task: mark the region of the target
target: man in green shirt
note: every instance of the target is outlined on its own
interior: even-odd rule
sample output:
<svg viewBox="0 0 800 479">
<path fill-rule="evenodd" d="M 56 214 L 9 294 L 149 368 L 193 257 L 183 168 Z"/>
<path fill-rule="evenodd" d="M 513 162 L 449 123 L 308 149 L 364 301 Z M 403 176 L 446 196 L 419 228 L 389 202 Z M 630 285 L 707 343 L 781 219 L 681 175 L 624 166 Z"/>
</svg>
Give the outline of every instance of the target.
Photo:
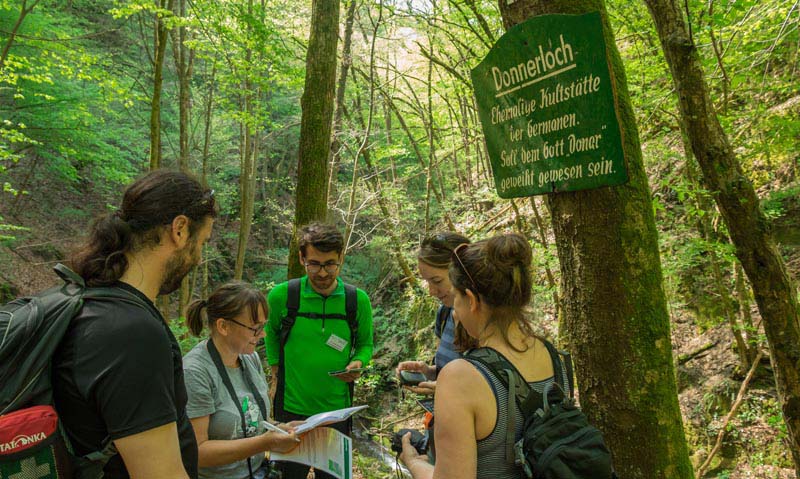
<svg viewBox="0 0 800 479">
<path fill-rule="evenodd" d="M 313 223 L 302 228 L 298 235 L 300 263 L 305 266 L 307 275 L 299 279 L 299 300 L 295 318 L 281 351 L 282 328 L 285 335 L 287 328 L 282 326 L 290 311 L 287 306 L 291 282 L 280 283 L 268 294 L 269 316 L 267 327 L 266 346 L 268 362 L 272 370 L 270 392 L 275 408 L 274 415 L 277 420 L 284 422 L 304 419 L 317 413 L 350 407 L 352 403 L 352 384 L 360 375 L 359 371 L 331 376 L 328 372 L 366 367 L 371 358 L 373 347 L 372 311 L 369 298 L 364 291 L 344 284 L 338 277 L 341 267 L 344 243 L 342 234 L 332 225 Z M 350 434 L 350 421 L 331 425 L 345 434 Z M 351 316 L 348 321 L 346 289 L 351 289 Z M 328 476 L 320 471 L 316 472 L 317 479 Z M 284 477 L 296 477 L 290 474 L 284 469 Z M 355 338 L 351 338 L 351 331 L 355 331 Z"/>
</svg>

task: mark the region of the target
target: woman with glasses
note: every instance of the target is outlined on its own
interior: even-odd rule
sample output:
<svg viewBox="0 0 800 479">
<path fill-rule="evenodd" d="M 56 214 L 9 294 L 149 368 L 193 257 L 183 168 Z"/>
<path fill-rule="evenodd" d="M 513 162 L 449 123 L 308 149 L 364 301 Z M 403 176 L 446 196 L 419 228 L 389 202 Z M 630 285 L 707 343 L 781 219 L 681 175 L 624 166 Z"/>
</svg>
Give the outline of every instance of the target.
<svg viewBox="0 0 800 479">
<path fill-rule="evenodd" d="M 199 453 L 199 477 L 229 479 L 264 478 L 268 471 L 265 461 L 265 451 L 287 452 L 293 449 L 300 441 L 292 431 L 293 423 L 278 426 L 286 432 L 269 432 L 267 424 L 270 408 L 268 387 L 261 363 L 255 348 L 263 338 L 268 309 L 264 294 L 245 282 L 230 282 L 216 289 L 207 300 L 195 300 L 187 310 L 187 323 L 192 334 L 199 337 L 205 326 L 209 331 L 209 338 L 198 343 L 183 359 L 185 382 L 188 395 L 187 413 L 195 431 Z"/>
<path fill-rule="evenodd" d="M 398 364 L 397 373 L 403 370 L 421 372 L 428 380 L 413 386 L 404 386 L 415 392 L 421 394 L 431 395 L 435 392 L 437 374 L 447 363 L 459 357 L 461 352 L 471 346 L 471 341 L 462 328 L 456 325 L 452 315 L 453 297 L 448 271 L 453 249 L 462 244 L 466 244 L 471 241 L 464 236 L 454 232 L 441 232 L 428 237 L 423 241 L 417 254 L 419 274 L 427 285 L 429 294 L 441 302 L 434 325 L 434 332 L 440 341 L 432 364 L 422 361 L 405 361 Z"/>
<path fill-rule="evenodd" d="M 477 342 L 479 346 L 493 348 L 512 363 L 533 389 L 540 392 L 553 380 L 553 366 L 545 344 L 535 335 L 523 309 L 531 299 L 531 249 L 526 239 L 519 235 L 509 234 L 474 243 L 457 246 L 453 251 L 449 269 L 449 278 L 452 284 L 454 317 Z M 506 450 L 509 416 L 513 415 L 515 440 L 521 437 L 523 421 L 518 407 L 508 411 L 508 392 L 501 381 L 479 363 L 457 358 L 450 362 L 438 375 L 435 400 L 437 457 L 435 466 L 429 464 L 426 457 L 418 454 L 410 443 L 408 433 L 403 439 L 403 451 L 400 458 L 415 479 L 428 478 L 480 478 L 489 477 L 500 479 L 520 477 L 520 468 L 506 459 Z"/>
</svg>

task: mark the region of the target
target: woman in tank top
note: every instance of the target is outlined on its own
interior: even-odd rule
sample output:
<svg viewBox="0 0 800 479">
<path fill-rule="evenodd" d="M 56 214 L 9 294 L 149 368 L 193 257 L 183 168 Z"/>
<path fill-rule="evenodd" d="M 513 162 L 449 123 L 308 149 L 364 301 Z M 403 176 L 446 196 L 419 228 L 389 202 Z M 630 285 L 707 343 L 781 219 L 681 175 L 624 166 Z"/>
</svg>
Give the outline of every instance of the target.
<svg viewBox="0 0 800 479">
<path fill-rule="evenodd" d="M 463 244 L 454 249 L 449 269 L 454 298 L 454 316 L 481 347 L 491 347 L 504 356 L 533 388 L 541 391 L 553 378 L 553 367 L 545 345 L 534 333 L 523 310 L 531 298 L 531 248 L 521 235 L 508 234 L 471 244 Z M 516 406 L 512 412 L 507 410 L 507 390 L 490 372 L 465 359 L 456 359 L 448 364 L 438 375 L 435 395 L 437 460 L 435 466 L 428 463 L 426 456 L 420 456 L 410 444 L 408 434 L 403 439 L 403 452 L 400 457 L 415 479 L 430 478 L 490 478 L 500 479 L 520 477 L 520 469 L 505 459 L 505 438 L 509 415 L 515 415 L 515 438 L 520 438 L 523 423 L 521 414 Z"/>
</svg>

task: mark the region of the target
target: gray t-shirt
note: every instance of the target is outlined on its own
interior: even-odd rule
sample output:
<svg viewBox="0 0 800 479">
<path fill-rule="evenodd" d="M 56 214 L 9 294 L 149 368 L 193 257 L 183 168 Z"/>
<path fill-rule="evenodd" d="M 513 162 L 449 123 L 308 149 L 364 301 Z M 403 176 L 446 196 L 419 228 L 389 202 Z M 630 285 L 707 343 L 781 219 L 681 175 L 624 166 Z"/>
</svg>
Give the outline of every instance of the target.
<svg viewBox="0 0 800 479">
<path fill-rule="evenodd" d="M 238 398 L 238 404 L 234 404 L 227 389 L 210 356 L 204 339 L 183 357 L 183 363 L 186 389 L 188 394 L 187 414 L 190 419 L 209 415 L 208 436 L 209 440 L 228 440 L 243 438 L 240 411 L 247 397 L 247 411 L 245 415 L 248 424 L 248 438 L 265 432 L 261 422 L 267 419 L 262 417 L 257 404 L 242 375 L 242 368 L 226 368 Z M 221 466 L 199 468 L 199 479 L 240 479 L 247 478 L 249 473 L 247 461 L 245 460 Z M 267 382 L 257 353 L 240 357 L 265 403 L 268 415 L 270 407 Z M 264 459 L 264 452 L 251 457 L 251 464 L 254 471 L 260 466 Z"/>
</svg>

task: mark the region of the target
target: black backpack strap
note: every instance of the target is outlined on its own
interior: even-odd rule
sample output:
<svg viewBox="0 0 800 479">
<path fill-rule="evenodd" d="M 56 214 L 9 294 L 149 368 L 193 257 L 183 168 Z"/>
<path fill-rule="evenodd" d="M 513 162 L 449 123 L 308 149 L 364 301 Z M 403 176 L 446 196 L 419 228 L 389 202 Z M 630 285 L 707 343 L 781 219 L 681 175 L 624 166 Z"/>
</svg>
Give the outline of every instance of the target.
<svg viewBox="0 0 800 479">
<path fill-rule="evenodd" d="M 68 267 L 61 263 L 57 263 L 53 269 L 58 276 L 63 280 L 68 283 L 73 283 L 77 285 L 82 287 L 86 287 L 85 280 L 79 275 L 73 271 Z"/>
<path fill-rule="evenodd" d="M 530 397 L 541 396 L 531 389 L 514 365 L 509 362 L 502 354 L 492 348 L 485 347 L 471 350 L 464 354 L 467 359 L 482 364 L 508 389 L 508 420 L 506 434 L 506 461 L 513 464 L 516 460 L 515 447 L 515 434 L 516 428 L 513 410 L 515 403 L 521 410 L 523 417 L 528 417 L 531 410 L 525 408 L 526 404 L 530 403 Z"/>
<path fill-rule="evenodd" d="M 288 340 L 288 337 L 296 321 L 300 304 L 300 296 L 301 278 L 295 278 L 288 281 L 287 288 L 286 308 L 287 310 L 286 316 L 281 319 L 281 325 L 279 341 L 279 356 L 277 378 L 274 379 L 277 381 L 276 391 L 274 401 L 275 415 L 277 416 L 284 411 L 285 379 L 285 346 Z"/>
<path fill-rule="evenodd" d="M 358 325 L 357 312 L 358 308 L 357 289 L 355 286 L 346 283 L 344 284 L 345 292 L 345 313 L 348 323 L 350 331 L 350 340 L 351 344 L 350 361 L 355 354 L 358 336 Z M 352 405 L 354 397 L 354 391 L 355 381 L 348 382 L 348 388 L 350 400 L 350 405 Z M 351 424 L 348 429 L 353 429 Z M 347 420 L 352 421 L 352 419 Z"/>
<path fill-rule="evenodd" d="M 280 340 L 281 352 L 288 340 L 288 337 L 294 325 L 299 310 L 300 296 L 300 290 L 301 282 L 300 278 L 289 280 L 287 287 L 287 296 L 286 305 L 287 311 L 286 315 L 281 322 Z"/>
<path fill-rule="evenodd" d="M 357 313 L 358 308 L 357 289 L 355 286 L 344 283 L 345 295 L 345 318 L 348 323 L 351 335 L 351 358 L 354 355 L 357 343 L 358 325 Z"/>
<path fill-rule="evenodd" d="M 448 317 L 452 309 L 452 308 L 442 305 L 441 305 L 437 311 L 434 328 L 435 335 L 441 340 L 446 323 Z"/>
<path fill-rule="evenodd" d="M 239 403 L 238 397 L 219 353 L 211 338 L 207 340 L 207 348 L 219 374 L 220 375 L 232 401 L 233 401 L 240 415 L 243 437 L 247 438 L 247 423 L 244 411 Z M 265 421 L 270 417 L 266 414 L 266 406 L 247 371 L 245 361 L 241 358 L 238 359 L 242 368 L 243 376 L 247 385 L 254 397 Z M 253 471 L 250 456 L 247 460 L 249 472 L 249 477 L 253 479 Z"/>
<path fill-rule="evenodd" d="M 562 387 L 564 395 L 574 399 L 574 384 L 572 363 L 570 354 L 565 351 L 558 351 L 553 344 L 548 341 L 543 340 L 553 363 L 554 376 L 556 383 Z M 566 379 L 564 376 L 564 370 L 566 370 Z"/>
</svg>

